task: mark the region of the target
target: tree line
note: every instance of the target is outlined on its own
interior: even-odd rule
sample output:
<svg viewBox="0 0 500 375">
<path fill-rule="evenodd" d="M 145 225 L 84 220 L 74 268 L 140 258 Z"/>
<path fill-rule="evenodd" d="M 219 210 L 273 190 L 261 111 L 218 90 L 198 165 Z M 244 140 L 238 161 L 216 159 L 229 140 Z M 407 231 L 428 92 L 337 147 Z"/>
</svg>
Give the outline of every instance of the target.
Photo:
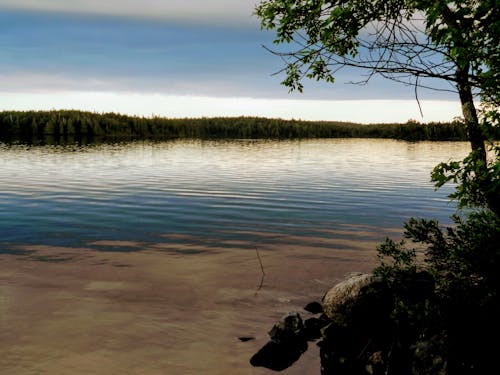
<svg viewBox="0 0 500 375">
<path fill-rule="evenodd" d="M 289 120 L 252 117 L 230 117 L 173 119 L 158 117 L 151 118 L 125 115 L 114 113 L 98 113 L 69 110 L 59 111 L 0 111 L 0 141 L 25 143 L 42 142 L 93 141 L 115 139 L 154 139 L 158 140 L 171 139 L 287 139 L 314 138 L 387 138 L 414 141 L 426 140 L 439 141 L 467 141 L 467 129 L 461 121 L 457 120 L 446 123 L 421 123 L 411 120 L 405 123 L 393 124 L 373 124 L 367 125 L 345 122 Z"/>
</svg>

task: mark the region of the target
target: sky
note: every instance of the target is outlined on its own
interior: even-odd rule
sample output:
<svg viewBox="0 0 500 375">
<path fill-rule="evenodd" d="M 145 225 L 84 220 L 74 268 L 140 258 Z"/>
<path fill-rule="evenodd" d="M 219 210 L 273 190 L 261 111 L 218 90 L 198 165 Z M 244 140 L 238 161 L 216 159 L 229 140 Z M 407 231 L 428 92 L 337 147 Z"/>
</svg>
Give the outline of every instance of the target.
<svg viewBox="0 0 500 375">
<path fill-rule="evenodd" d="M 412 119 L 423 121 L 447 121 L 461 114 L 458 98 L 454 94 L 420 90 L 419 97 L 425 117 L 421 117 L 413 89 L 379 78 L 363 86 L 348 83 L 360 79 L 362 71 L 342 70 L 333 85 L 320 82 L 306 82 L 304 93 L 290 92 L 280 83 L 284 76 L 275 74 L 282 66 L 282 61 L 264 49 L 263 45 L 272 47 L 273 33 L 261 30 L 253 11 L 256 0 L 85 0 L 0 0 L 0 110 L 12 109 L 19 110 L 79 109 L 100 112 L 116 112 L 145 116 L 186 117 L 235 116 L 258 116 L 318 120 L 352 121 L 365 123 L 402 122 Z"/>
</svg>

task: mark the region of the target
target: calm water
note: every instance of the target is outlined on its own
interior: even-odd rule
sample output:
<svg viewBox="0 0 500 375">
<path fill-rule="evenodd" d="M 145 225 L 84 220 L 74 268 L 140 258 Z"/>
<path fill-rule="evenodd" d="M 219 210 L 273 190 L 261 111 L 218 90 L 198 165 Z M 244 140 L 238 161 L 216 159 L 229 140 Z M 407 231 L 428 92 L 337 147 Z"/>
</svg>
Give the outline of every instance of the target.
<svg viewBox="0 0 500 375">
<path fill-rule="evenodd" d="M 48 146 L 44 147 L 0 146 L 0 231 L 3 244 L 36 243 L 51 245 L 80 246 L 100 240 L 156 241 L 162 235 L 176 233 L 218 238 L 239 237 L 242 231 L 253 231 L 307 235 L 344 226 L 353 229 L 359 226 L 397 227 L 410 216 L 435 217 L 443 221 L 455 210 L 446 197 L 450 190 L 435 192 L 428 178 L 432 167 L 440 161 L 462 157 L 467 153 L 467 143 L 410 143 L 388 140 L 323 140 L 275 142 L 273 141 L 242 141 L 225 142 L 184 141 L 161 143 L 139 143 L 91 146 Z"/>
<path fill-rule="evenodd" d="M 369 272 L 375 263 L 375 247 L 386 235 L 399 236 L 402 222 L 414 214 L 444 220 L 455 210 L 446 197 L 450 190 L 435 192 L 428 179 L 431 168 L 440 161 L 463 157 L 469 148 L 465 143 L 409 143 L 386 140 L 312 140 L 288 142 L 242 141 L 220 142 L 183 141 L 179 142 L 57 147 L 0 146 L 0 368 L 6 374 L 221 374 L 269 375 L 272 371 L 251 367 L 248 360 L 268 339 L 266 333 L 277 319 L 289 311 L 298 311 L 307 318 L 302 306 L 320 297 L 350 271 Z M 298 362 L 284 372 L 288 375 L 320 374 L 319 349 L 311 342 L 308 350 Z M 237 338 L 250 337 L 254 339 L 243 343 Z M 266 273 L 261 272 L 259 254 Z"/>
</svg>

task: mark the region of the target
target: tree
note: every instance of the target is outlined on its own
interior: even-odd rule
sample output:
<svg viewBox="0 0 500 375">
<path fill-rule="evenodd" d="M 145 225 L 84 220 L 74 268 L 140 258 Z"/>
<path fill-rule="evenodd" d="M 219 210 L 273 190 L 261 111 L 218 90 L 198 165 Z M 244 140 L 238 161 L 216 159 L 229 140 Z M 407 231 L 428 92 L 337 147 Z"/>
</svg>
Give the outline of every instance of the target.
<svg viewBox="0 0 500 375">
<path fill-rule="evenodd" d="M 368 82 L 375 74 L 412 86 L 417 91 L 420 87 L 443 89 L 434 83 L 434 79 L 449 83 L 449 89 L 457 93 L 462 105 L 462 112 L 472 150 L 465 160 L 439 164 L 431 174 L 437 188 L 450 181 L 457 183 L 455 192 L 450 197 L 458 202 L 458 208 L 472 209 L 453 216 L 454 226 L 442 228 L 436 220 L 410 219 L 405 225 L 404 240 L 398 243 L 388 239 L 377 248 L 381 263 L 373 272 L 382 277 L 391 292 L 393 303 L 391 318 L 395 328 L 394 344 L 384 353 L 386 360 L 381 373 L 388 374 L 399 364 L 404 370 L 395 373 L 438 373 L 429 367 L 418 371 L 408 359 L 415 358 L 416 348 L 432 348 L 428 358 L 431 365 L 436 357 L 445 358 L 439 373 L 458 374 L 485 374 L 495 365 L 498 345 L 492 344 L 500 332 L 500 280 L 498 276 L 500 260 L 500 146 L 493 142 L 494 129 L 500 127 L 500 8 L 497 0 L 459 0 L 455 1 L 419 0 L 264 0 L 255 8 L 264 29 L 276 29 L 275 44 L 288 44 L 289 50 L 285 52 L 273 52 L 284 59 L 286 77 L 282 83 L 292 89 L 303 90 L 302 79 L 307 78 L 332 82 L 339 69 L 353 67 L 364 70 L 366 74 L 361 82 Z M 480 98 L 484 109 L 478 112 L 474 99 Z M 430 284 L 431 288 L 422 294 L 418 286 Z M 359 352 L 355 358 L 359 363 Z"/>
<path fill-rule="evenodd" d="M 342 68 L 351 67 L 362 69 L 365 73 L 360 83 L 365 83 L 377 75 L 414 87 L 416 93 L 419 88 L 452 91 L 458 93 L 476 168 L 487 168 L 487 134 L 482 130 L 474 100 L 477 96 L 496 109 L 500 103 L 500 72 L 500 8 L 495 0 L 469 0 L 447 1 L 422 0 L 263 0 L 256 8 L 256 14 L 261 20 L 262 28 L 276 31 L 275 44 L 286 44 L 289 50 L 283 52 L 271 51 L 284 59 L 285 67 L 281 70 L 287 75 L 282 83 L 292 90 L 303 90 L 302 80 L 306 78 L 334 82 L 336 73 Z M 491 184 L 487 179 L 488 173 L 478 173 L 478 186 L 484 186 L 486 200 L 493 211 L 500 215 L 500 205 L 497 197 L 487 192 Z M 446 88 L 436 85 L 435 79 L 446 82 Z M 480 175 L 487 180 L 480 181 Z"/>
</svg>

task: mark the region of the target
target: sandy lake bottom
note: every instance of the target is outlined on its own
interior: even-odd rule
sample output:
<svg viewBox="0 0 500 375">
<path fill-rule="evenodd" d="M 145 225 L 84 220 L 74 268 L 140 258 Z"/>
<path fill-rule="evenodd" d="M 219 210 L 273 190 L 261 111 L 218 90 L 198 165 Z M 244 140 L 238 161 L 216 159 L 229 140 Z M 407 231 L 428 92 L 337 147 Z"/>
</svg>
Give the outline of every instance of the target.
<svg viewBox="0 0 500 375">
<path fill-rule="evenodd" d="M 344 232 L 332 232 L 329 238 L 309 238 L 263 234 L 258 248 L 265 272 L 264 280 L 255 248 L 241 240 L 215 245 L 209 240 L 177 235 L 175 245 L 168 242 L 151 244 L 120 241 L 100 241 L 92 246 L 102 245 L 117 251 L 100 251 L 89 248 L 52 247 L 40 245 L 18 246 L 16 253 L 0 255 L 0 367 L 5 374 L 267 374 L 269 370 L 250 367 L 249 358 L 268 340 L 267 332 L 275 321 L 288 311 L 298 311 L 308 316 L 302 309 L 308 302 L 319 300 L 324 292 L 351 271 L 368 272 L 375 262 L 374 237 L 383 235 L 359 231 L 346 241 Z M 296 364 L 283 373 L 288 374 L 317 374 L 320 370 L 318 347 L 310 342 L 309 349 Z M 241 342 L 238 337 L 254 337 L 251 341 Z"/>
</svg>

